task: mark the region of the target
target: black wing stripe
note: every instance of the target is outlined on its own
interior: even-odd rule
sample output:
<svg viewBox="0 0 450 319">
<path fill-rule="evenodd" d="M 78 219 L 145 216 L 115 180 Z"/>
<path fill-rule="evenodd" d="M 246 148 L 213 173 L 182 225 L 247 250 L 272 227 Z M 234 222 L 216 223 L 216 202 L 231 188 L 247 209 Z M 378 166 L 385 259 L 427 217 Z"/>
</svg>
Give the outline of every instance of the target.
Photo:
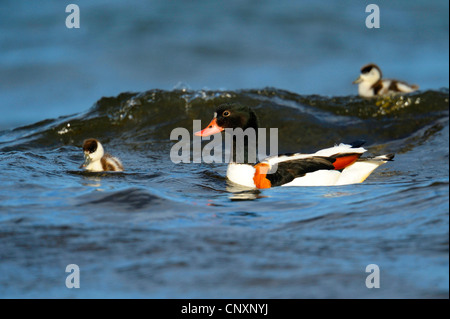
<svg viewBox="0 0 450 319">
<path fill-rule="evenodd" d="M 271 171 L 267 174 L 266 178 L 270 181 L 272 186 L 279 186 L 290 182 L 296 178 L 301 177 L 308 173 L 313 172 L 320 170 L 334 170 L 333 162 L 334 162 L 336 158 L 315 156 L 310 158 L 300 159 L 282 162 L 278 163 L 277 165 L 272 167 Z M 276 169 L 275 173 L 272 171 Z"/>
</svg>

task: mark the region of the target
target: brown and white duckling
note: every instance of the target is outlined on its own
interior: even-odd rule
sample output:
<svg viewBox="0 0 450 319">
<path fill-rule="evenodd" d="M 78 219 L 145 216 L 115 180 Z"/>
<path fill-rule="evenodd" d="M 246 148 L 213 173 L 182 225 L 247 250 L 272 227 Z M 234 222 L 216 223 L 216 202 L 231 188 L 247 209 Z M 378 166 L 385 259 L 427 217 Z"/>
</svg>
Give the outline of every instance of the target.
<svg viewBox="0 0 450 319">
<path fill-rule="evenodd" d="M 391 79 L 382 79 L 382 73 L 379 67 L 375 64 L 371 63 L 366 65 L 361 68 L 361 74 L 352 84 L 358 84 L 358 92 L 361 97 L 368 97 L 381 96 L 398 93 L 409 93 L 415 91 L 419 88 L 417 85 L 410 85 L 404 82 L 399 81 Z"/>
<path fill-rule="evenodd" d="M 123 171 L 123 166 L 121 162 L 118 158 L 114 157 L 109 154 L 104 152 L 104 149 L 101 143 L 96 139 L 91 138 L 85 140 L 82 147 L 84 152 L 85 160 L 84 164 L 79 168 L 84 168 L 88 171 L 94 172 L 109 171 Z"/>
<path fill-rule="evenodd" d="M 366 150 L 361 147 L 364 142 L 360 141 L 350 144 L 342 144 L 329 148 L 320 150 L 312 154 L 303 154 L 299 153 L 286 155 L 281 155 L 268 157 L 258 163 L 251 163 L 244 158 L 244 162 L 231 161 L 228 166 L 227 177 L 230 181 L 243 186 L 254 188 L 268 188 L 276 186 L 321 186 L 344 185 L 363 182 L 376 168 L 394 158 L 394 154 L 388 154 L 374 157 L 362 158 L 361 156 Z M 194 133 L 198 136 L 207 136 L 221 132 L 232 133 L 225 129 L 233 129 L 240 128 L 244 130 L 251 128 L 258 132 L 258 120 L 253 110 L 248 107 L 235 103 L 227 103 L 218 107 L 210 124 L 204 130 Z M 252 147 L 248 144 L 248 139 L 244 139 L 244 153 Z M 236 154 L 235 142 L 233 144 L 233 153 Z"/>
</svg>

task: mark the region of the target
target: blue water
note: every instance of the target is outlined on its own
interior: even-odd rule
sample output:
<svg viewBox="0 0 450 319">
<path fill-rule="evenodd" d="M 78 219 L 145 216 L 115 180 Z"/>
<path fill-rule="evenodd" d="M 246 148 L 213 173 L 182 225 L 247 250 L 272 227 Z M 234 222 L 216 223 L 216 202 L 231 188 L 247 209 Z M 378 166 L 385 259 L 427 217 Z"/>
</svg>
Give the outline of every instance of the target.
<svg viewBox="0 0 450 319">
<path fill-rule="evenodd" d="M 0 4 L 0 94 L 2 118 L 0 128 L 10 128 L 44 119 L 85 111 L 102 96 L 113 96 L 126 91 L 138 92 L 154 88 L 167 89 L 186 86 L 195 89 L 228 89 L 259 88 L 268 86 L 280 88 L 303 94 L 340 95 L 356 94 L 357 90 L 351 83 L 358 75 L 360 67 L 370 61 L 380 65 L 386 77 L 392 77 L 419 84 L 422 89 L 436 89 L 449 86 L 448 2 L 439 0 L 431 1 L 377 1 L 380 11 L 380 29 L 367 29 L 365 25 L 367 2 L 343 1 L 226 1 L 134 1 L 76 1 L 80 9 L 80 29 L 67 29 L 65 25 L 67 3 L 4 0 Z M 20 112 L 11 112 L 11 107 L 19 108 Z"/>
<path fill-rule="evenodd" d="M 365 28 L 365 6 L 371 2 L 349 1 L 134 1 L 77 1 L 81 11 L 81 29 L 65 28 L 65 2 L 1 1 L 0 6 L 0 158 L 0 280 L 0 298 L 429 298 L 448 298 L 449 172 L 448 90 L 449 84 L 449 37 L 448 1 L 377 1 L 381 12 L 381 29 Z M 344 141 L 366 138 L 368 154 L 396 153 L 395 160 L 380 167 L 363 184 L 333 187 L 281 187 L 255 192 L 236 191 L 225 178 L 225 164 L 173 164 L 170 160 L 170 131 L 177 126 L 191 130 L 192 119 L 210 120 L 216 105 L 231 100 L 246 103 L 257 110 L 263 125 L 279 128 L 280 151 L 312 151 Z M 421 91 L 403 98 L 367 101 L 356 97 L 357 88 L 350 83 L 358 76 L 360 67 L 370 61 L 379 64 L 385 76 L 420 85 Z M 123 160 L 126 171 L 118 174 L 86 173 L 78 169 L 82 161 L 81 142 L 88 137 L 99 138 L 107 149 Z M 81 272 L 81 289 L 66 289 L 66 265 L 78 264 Z M 380 267 L 381 288 L 366 289 L 366 265 L 376 264 Z"/>
</svg>

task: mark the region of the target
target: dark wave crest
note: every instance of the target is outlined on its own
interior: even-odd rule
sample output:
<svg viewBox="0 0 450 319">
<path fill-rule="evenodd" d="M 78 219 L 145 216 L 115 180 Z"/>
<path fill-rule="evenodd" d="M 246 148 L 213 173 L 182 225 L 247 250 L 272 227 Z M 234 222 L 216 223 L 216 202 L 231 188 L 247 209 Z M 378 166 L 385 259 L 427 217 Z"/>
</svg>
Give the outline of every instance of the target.
<svg viewBox="0 0 450 319">
<path fill-rule="evenodd" d="M 385 144 L 393 141 L 406 139 L 430 125 L 431 131 L 438 131 L 442 124 L 439 120 L 448 117 L 449 94 L 447 89 L 374 99 L 364 99 L 356 96 L 332 97 L 313 95 L 300 95 L 287 91 L 271 88 L 258 90 L 223 91 L 151 90 L 141 93 L 123 93 L 115 97 L 102 97 L 88 112 L 40 122 L 0 133 L 0 149 L 4 151 L 59 147 L 63 145 L 74 145 L 79 147 L 85 138 L 94 137 L 106 143 L 135 150 L 152 148 L 174 144 L 169 140 L 170 132 L 177 127 L 183 127 L 192 132 L 192 120 L 200 118 L 205 125 L 210 120 L 216 107 L 224 102 L 237 102 L 248 105 L 256 110 L 262 127 L 275 127 L 279 129 L 279 143 L 280 151 L 309 151 L 335 143 L 364 139 L 371 145 Z"/>
</svg>

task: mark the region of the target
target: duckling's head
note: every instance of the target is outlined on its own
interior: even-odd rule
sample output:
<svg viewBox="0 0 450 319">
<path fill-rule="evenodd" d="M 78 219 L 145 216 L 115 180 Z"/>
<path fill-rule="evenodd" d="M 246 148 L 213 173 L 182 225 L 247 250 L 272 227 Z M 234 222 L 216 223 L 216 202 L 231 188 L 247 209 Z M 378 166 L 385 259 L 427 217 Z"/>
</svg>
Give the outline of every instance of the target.
<svg viewBox="0 0 450 319">
<path fill-rule="evenodd" d="M 379 81 L 382 77 L 382 73 L 379 67 L 375 64 L 371 63 L 366 65 L 361 68 L 361 73 L 359 77 L 352 83 L 356 84 L 361 83 L 365 83 L 370 85 L 374 84 Z"/>
<path fill-rule="evenodd" d="M 87 166 L 89 163 L 101 160 L 104 154 L 104 150 L 101 144 L 98 140 L 91 138 L 90 139 L 86 139 L 83 143 L 83 149 L 85 157 L 85 162 L 84 166 Z"/>
</svg>

